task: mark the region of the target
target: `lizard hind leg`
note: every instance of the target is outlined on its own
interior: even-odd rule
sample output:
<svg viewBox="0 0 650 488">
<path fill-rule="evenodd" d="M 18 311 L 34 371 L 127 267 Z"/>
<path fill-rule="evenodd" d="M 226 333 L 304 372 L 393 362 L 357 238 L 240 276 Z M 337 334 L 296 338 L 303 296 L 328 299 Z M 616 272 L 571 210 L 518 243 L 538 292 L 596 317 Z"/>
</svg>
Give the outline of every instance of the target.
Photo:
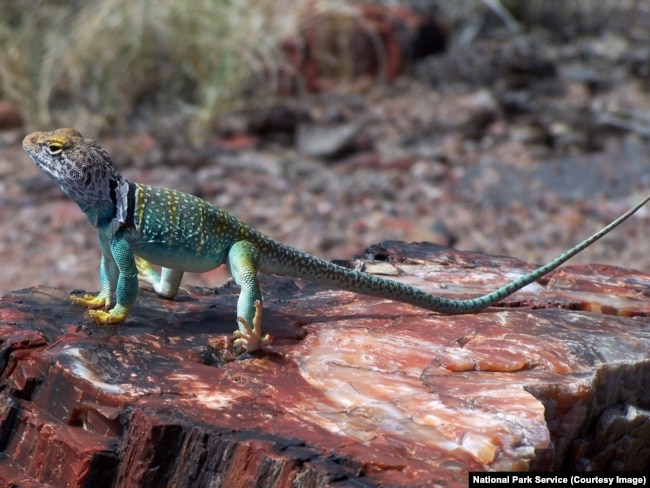
<svg viewBox="0 0 650 488">
<path fill-rule="evenodd" d="M 154 290 L 157 294 L 166 298 L 172 298 L 177 294 L 184 272 L 181 270 L 177 270 L 163 267 L 159 273 L 150 262 L 138 256 L 135 256 L 135 261 L 138 273 L 138 279 L 147 283 L 152 286 Z"/>
<path fill-rule="evenodd" d="M 227 261 L 228 267 L 235 281 L 241 288 L 237 306 L 237 314 L 238 330 L 234 333 L 235 339 L 234 344 L 237 354 L 244 351 L 254 352 L 270 342 L 270 338 L 262 335 L 261 325 L 262 317 L 262 300 L 260 288 L 256 276 L 259 267 L 260 253 L 256 246 L 248 241 L 237 241 L 229 251 Z"/>
<path fill-rule="evenodd" d="M 138 279 L 150 283 L 150 281 L 155 280 L 159 278 L 159 274 L 153 267 L 150 262 L 143 258 L 138 256 L 134 256 L 135 261 L 138 274 Z"/>
</svg>

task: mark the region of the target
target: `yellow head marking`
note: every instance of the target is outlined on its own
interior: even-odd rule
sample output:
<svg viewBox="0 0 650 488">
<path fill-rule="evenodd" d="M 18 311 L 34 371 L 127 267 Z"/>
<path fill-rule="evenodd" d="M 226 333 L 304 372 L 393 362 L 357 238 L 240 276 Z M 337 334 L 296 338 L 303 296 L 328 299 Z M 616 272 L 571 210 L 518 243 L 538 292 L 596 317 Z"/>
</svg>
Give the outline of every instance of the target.
<svg viewBox="0 0 650 488">
<path fill-rule="evenodd" d="M 115 169 L 107 152 L 92 140 L 83 138 L 75 129 L 65 128 L 50 132 L 35 132 L 26 136 L 23 141 L 23 147 L 38 167 L 56 181 L 63 191 L 75 201 L 83 211 L 93 210 L 93 215 L 101 213 L 103 218 L 113 213 L 117 205 L 119 186 L 124 184 L 124 180 Z"/>
</svg>

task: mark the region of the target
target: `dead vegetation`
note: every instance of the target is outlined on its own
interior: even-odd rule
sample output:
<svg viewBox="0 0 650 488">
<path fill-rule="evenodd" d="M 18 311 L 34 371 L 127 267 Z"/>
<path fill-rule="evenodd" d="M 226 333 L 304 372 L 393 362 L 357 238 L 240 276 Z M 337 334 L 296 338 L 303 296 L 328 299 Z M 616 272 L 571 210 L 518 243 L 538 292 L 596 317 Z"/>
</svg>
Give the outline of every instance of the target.
<svg viewBox="0 0 650 488">
<path fill-rule="evenodd" d="M 172 122 L 179 127 L 189 121 L 193 130 L 204 131 L 228 105 L 254 97 L 259 100 L 277 92 L 280 76 L 288 69 L 279 51 L 281 40 L 298 33 L 302 21 L 331 11 L 342 17 L 353 14 L 346 1 L 294 1 L 246 0 L 241 2 L 160 0 L 156 2 L 124 0 L 105 0 L 89 2 L 16 2 L 0 0 L 0 95 L 13 100 L 22 108 L 30 125 L 55 126 L 72 119 L 92 133 L 108 125 L 120 127 L 137 114 L 176 114 Z"/>
<path fill-rule="evenodd" d="M 293 39 L 293 47 L 301 57 L 301 37 L 307 24 L 323 30 L 322 52 L 311 53 L 326 70 L 345 81 L 350 75 L 353 20 L 357 14 L 350 0 L 244 0 L 240 1 L 186 0 L 133 1 L 129 0 L 64 1 L 60 0 L 24 1 L 0 0 L 0 97 L 14 101 L 20 108 L 29 126 L 48 127 L 67 125 L 72 120 L 92 135 L 107 127 L 117 131 L 132 128 L 134 121 L 147 125 L 166 124 L 168 129 L 183 130 L 190 139 L 197 140 L 212 129 L 221 114 L 242 103 L 259 105 L 273 99 L 280 91 L 284 77 L 296 75 L 281 47 L 284 40 Z M 436 2 L 412 0 L 405 3 L 436 14 L 453 29 L 455 42 L 470 43 L 487 22 L 497 22 L 511 29 L 517 29 L 531 22 L 571 20 L 566 25 L 577 26 L 582 14 L 589 11 L 589 19 L 606 18 L 609 9 L 635 8 L 637 2 L 590 2 L 582 0 L 561 3 L 545 0 L 529 2 L 484 0 Z M 366 33 L 372 44 L 374 34 L 369 26 Z"/>
</svg>

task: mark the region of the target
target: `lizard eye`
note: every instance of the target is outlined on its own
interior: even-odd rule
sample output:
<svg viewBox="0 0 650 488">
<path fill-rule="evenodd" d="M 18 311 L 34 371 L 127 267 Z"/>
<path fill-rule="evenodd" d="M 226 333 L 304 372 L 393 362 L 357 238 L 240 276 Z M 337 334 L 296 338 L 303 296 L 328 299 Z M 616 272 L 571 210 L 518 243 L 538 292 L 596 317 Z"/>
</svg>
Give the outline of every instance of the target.
<svg viewBox="0 0 650 488">
<path fill-rule="evenodd" d="M 55 155 L 61 153 L 63 148 L 62 144 L 58 142 L 54 141 L 47 143 L 46 149 L 51 155 Z"/>
</svg>

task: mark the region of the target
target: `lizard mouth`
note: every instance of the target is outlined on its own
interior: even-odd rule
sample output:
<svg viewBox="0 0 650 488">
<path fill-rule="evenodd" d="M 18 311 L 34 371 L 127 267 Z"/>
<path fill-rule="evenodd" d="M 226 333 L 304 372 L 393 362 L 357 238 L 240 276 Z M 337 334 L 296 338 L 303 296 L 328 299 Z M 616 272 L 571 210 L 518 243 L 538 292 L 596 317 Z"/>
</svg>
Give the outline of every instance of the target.
<svg viewBox="0 0 650 488">
<path fill-rule="evenodd" d="M 55 180 L 58 183 L 60 183 L 56 175 L 59 174 L 55 170 L 51 165 L 49 160 L 38 152 L 37 148 L 31 145 L 27 145 L 27 137 L 23 143 L 23 147 L 26 152 L 39 169 L 40 169 L 51 178 Z"/>
<path fill-rule="evenodd" d="M 32 134 L 26 136 L 23 140 L 22 145 L 23 149 L 27 152 L 29 156 L 33 159 L 37 158 L 38 152 L 36 148 L 37 136 L 38 135 Z"/>
<path fill-rule="evenodd" d="M 34 148 L 23 143 L 23 147 L 30 157 L 39 168 L 46 170 L 49 174 L 50 170 L 46 158 L 41 157 L 41 155 Z"/>
</svg>

